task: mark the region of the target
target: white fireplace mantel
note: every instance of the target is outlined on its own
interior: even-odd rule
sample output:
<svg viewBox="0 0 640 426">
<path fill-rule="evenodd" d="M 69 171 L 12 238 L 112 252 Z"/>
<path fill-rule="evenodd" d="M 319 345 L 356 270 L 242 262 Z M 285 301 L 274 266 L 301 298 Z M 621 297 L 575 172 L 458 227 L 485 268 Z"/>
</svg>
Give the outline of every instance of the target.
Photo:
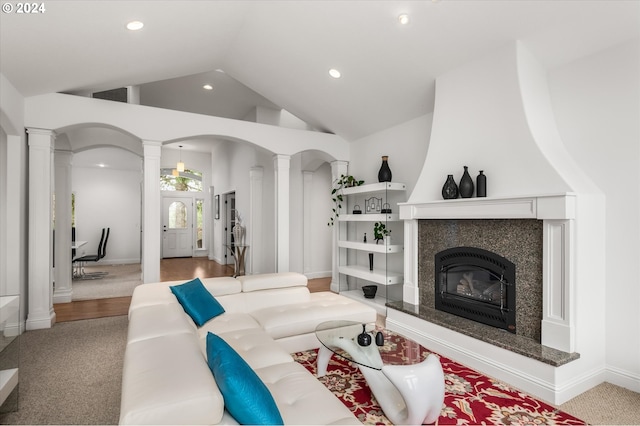
<svg viewBox="0 0 640 426">
<path fill-rule="evenodd" d="M 562 193 L 558 194 L 508 197 L 473 198 L 424 202 L 409 202 L 399 204 L 400 219 L 405 220 L 405 271 L 404 302 L 418 305 L 418 220 L 429 219 L 537 219 L 543 221 L 543 312 L 541 345 L 567 352 L 575 352 L 574 286 L 575 274 L 575 221 L 577 200 L 575 193 Z"/>
<path fill-rule="evenodd" d="M 522 219 L 526 218 L 537 219 L 575 219 L 576 194 L 572 193 L 560 193 L 562 194 L 482 198 L 471 198 L 448 200 L 441 200 L 426 202 L 408 202 L 399 204 L 400 219 L 408 220 L 417 219 Z"/>
</svg>

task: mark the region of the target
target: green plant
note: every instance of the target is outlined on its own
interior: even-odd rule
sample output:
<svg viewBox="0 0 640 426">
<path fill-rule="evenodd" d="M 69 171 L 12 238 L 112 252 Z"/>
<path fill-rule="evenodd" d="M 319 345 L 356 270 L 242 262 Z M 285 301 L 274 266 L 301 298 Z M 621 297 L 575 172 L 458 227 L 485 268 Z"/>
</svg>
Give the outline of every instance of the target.
<svg viewBox="0 0 640 426">
<path fill-rule="evenodd" d="M 342 190 L 346 187 L 350 187 L 359 186 L 363 184 L 365 180 L 358 180 L 350 175 L 346 175 L 342 174 L 339 179 L 333 182 L 332 189 L 331 193 L 332 201 L 334 205 L 332 209 L 332 215 L 327 225 L 332 227 L 335 223 L 335 221 L 339 216 L 340 209 L 342 208 L 342 203 L 344 199 Z"/>
<path fill-rule="evenodd" d="M 379 240 L 382 240 L 385 236 L 389 236 L 391 234 L 391 230 L 390 230 L 386 228 L 386 224 L 381 222 L 376 222 L 374 225 L 374 238 L 377 244 Z"/>
</svg>

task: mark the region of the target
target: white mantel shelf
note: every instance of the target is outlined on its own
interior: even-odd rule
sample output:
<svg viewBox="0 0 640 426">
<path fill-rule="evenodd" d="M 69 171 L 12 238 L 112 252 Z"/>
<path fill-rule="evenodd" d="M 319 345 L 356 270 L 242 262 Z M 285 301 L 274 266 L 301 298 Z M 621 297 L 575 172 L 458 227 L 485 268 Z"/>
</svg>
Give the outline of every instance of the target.
<svg viewBox="0 0 640 426">
<path fill-rule="evenodd" d="M 399 203 L 399 214 L 401 220 L 422 219 L 523 219 L 527 218 L 540 219 L 574 219 L 576 210 L 576 193 L 562 193 L 560 194 L 480 198 L 471 198 L 422 202 L 413 202 Z"/>
</svg>

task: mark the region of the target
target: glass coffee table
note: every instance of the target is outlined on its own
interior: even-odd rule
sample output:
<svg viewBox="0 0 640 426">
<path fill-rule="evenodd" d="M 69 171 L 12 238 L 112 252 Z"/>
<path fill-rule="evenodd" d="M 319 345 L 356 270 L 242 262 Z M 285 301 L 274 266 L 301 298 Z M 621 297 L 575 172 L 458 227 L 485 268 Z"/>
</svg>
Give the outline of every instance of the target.
<svg viewBox="0 0 640 426">
<path fill-rule="evenodd" d="M 314 332 L 321 344 L 318 354 L 317 363 L 318 378 L 326 375 L 328 363 L 331 357 L 335 355 L 352 362 L 356 364 L 364 377 L 386 416 L 393 424 L 413 424 L 434 423 L 439 417 L 444 399 L 444 376 L 439 359 L 436 355 L 426 352 L 422 346 L 412 340 L 391 331 L 376 327 L 375 324 L 364 324 L 352 321 L 330 321 L 319 324 Z"/>
</svg>

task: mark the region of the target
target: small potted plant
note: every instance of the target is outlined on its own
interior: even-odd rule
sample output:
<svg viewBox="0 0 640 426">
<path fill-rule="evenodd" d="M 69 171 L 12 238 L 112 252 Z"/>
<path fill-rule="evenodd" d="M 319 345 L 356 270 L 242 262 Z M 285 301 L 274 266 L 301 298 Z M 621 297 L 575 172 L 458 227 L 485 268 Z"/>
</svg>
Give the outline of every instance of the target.
<svg viewBox="0 0 640 426">
<path fill-rule="evenodd" d="M 334 206 L 332 209 L 332 215 L 329 222 L 328 221 L 328 226 L 333 226 L 335 223 L 335 221 L 339 216 L 340 209 L 342 208 L 342 203 L 344 199 L 342 189 L 350 187 L 359 186 L 363 184 L 365 180 L 358 180 L 350 175 L 346 175 L 342 174 L 340 178 L 335 181 L 332 186 L 331 195 Z"/>
<path fill-rule="evenodd" d="M 380 240 L 382 240 L 386 237 L 390 236 L 391 232 L 391 230 L 387 229 L 386 224 L 381 222 L 376 222 L 374 225 L 374 238 L 376 242 L 377 245 Z"/>
</svg>

